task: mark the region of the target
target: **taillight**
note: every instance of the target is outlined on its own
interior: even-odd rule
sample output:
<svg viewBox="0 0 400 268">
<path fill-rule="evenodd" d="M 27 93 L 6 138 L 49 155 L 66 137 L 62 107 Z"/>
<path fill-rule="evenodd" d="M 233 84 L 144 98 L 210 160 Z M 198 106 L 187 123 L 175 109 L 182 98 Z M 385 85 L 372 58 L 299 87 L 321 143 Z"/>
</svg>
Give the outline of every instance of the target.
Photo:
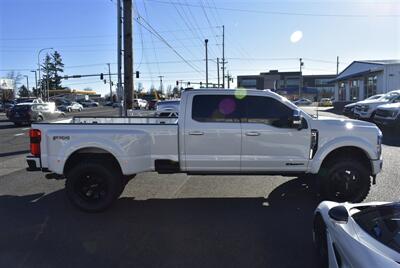
<svg viewBox="0 0 400 268">
<path fill-rule="evenodd" d="M 40 149 L 41 135 L 41 131 L 37 129 L 31 129 L 29 130 L 30 144 L 30 151 L 33 156 L 40 156 Z"/>
</svg>

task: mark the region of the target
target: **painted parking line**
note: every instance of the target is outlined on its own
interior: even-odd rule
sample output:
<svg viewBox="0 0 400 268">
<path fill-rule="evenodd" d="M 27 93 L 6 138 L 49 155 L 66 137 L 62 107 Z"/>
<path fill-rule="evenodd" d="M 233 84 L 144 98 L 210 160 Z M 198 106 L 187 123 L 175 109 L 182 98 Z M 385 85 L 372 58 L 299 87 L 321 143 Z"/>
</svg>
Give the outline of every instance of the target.
<svg viewBox="0 0 400 268">
<path fill-rule="evenodd" d="M 26 134 L 24 133 L 18 133 L 13 136 L 20 136 Z"/>
</svg>

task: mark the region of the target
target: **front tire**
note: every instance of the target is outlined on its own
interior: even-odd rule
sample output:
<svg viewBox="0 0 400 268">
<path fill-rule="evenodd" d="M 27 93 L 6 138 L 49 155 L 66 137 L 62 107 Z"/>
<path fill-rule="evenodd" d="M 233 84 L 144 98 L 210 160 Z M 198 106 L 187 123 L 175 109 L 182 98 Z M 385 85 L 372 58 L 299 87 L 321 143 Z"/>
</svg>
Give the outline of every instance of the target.
<svg viewBox="0 0 400 268">
<path fill-rule="evenodd" d="M 325 199 L 340 202 L 346 202 L 358 203 L 363 201 L 367 196 L 370 190 L 371 182 L 369 168 L 359 160 L 350 158 L 344 158 L 337 161 L 332 161 L 326 164 L 320 171 L 321 187 L 321 194 Z"/>
<path fill-rule="evenodd" d="M 123 180 L 122 175 L 118 169 L 109 165 L 103 161 L 90 160 L 85 162 L 79 163 L 67 172 L 66 189 L 67 196 L 74 206 L 84 211 L 91 212 L 98 212 L 103 211 L 110 207 L 119 196 L 122 187 Z"/>
</svg>

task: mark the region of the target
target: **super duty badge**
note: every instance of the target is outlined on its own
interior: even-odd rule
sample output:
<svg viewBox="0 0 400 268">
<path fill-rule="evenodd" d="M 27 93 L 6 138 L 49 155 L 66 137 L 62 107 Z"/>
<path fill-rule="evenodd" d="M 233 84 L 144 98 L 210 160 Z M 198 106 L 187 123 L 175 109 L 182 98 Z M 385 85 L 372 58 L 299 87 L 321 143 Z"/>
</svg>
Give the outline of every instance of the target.
<svg viewBox="0 0 400 268">
<path fill-rule="evenodd" d="M 53 136 L 53 141 L 60 140 L 64 141 L 69 140 L 70 140 L 70 136 Z"/>
</svg>

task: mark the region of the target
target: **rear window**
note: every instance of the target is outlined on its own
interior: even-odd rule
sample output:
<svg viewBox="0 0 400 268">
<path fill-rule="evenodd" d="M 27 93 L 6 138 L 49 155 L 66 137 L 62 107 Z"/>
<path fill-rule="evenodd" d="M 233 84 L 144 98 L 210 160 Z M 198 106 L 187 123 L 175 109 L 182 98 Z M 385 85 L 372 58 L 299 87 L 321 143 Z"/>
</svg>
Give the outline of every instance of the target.
<svg viewBox="0 0 400 268">
<path fill-rule="evenodd" d="M 16 111 L 28 111 L 31 107 L 31 105 L 17 105 L 12 108 Z"/>
<path fill-rule="evenodd" d="M 192 119 L 196 121 L 203 122 L 239 122 L 241 112 L 240 101 L 233 96 L 227 95 L 198 95 L 193 98 L 192 113 Z"/>
<path fill-rule="evenodd" d="M 393 204 L 368 208 L 361 211 L 353 215 L 354 219 L 361 228 L 370 235 L 377 240 L 390 248 L 400 253 L 400 203 Z"/>
</svg>

